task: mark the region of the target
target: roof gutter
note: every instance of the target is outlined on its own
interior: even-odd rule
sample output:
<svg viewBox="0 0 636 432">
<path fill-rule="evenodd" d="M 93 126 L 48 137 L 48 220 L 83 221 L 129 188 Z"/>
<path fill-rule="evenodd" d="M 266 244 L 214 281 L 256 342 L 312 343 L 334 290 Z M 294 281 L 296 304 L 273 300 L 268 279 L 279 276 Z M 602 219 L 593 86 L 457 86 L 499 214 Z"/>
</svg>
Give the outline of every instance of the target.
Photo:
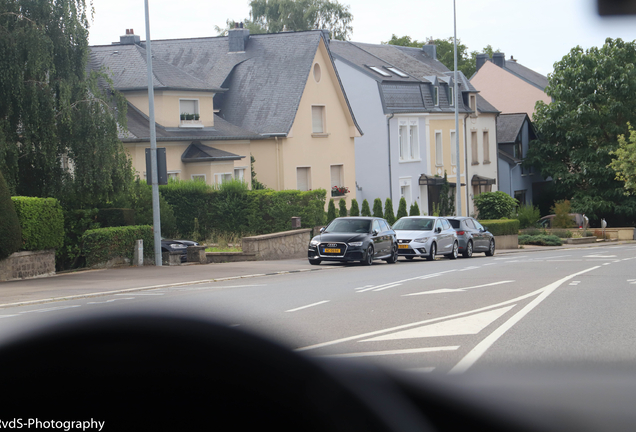
<svg viewBox="0 0 636 432">
<path fill-rule="evenodd" d="M 285 138 L 287 137 L 287 133 L 261 133 L 260 135 L 266 138 Z"/>
</svg>

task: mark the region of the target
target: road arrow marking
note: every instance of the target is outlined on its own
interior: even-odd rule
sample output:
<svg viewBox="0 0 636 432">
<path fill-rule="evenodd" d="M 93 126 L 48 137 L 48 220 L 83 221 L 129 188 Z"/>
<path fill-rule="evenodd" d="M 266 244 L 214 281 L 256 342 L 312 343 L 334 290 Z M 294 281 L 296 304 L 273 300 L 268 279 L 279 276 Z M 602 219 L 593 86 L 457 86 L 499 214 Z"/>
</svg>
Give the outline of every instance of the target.
<svg viewBox="0 0 636 432">
<path fill-rule="evenodd" d="M 515 282 L 513 279 L 508 281 L 502 281 L 486 284 L 468 287 L 455 289 L 451 289 L 447 288 L 428 291 L 413 293 L 409 294 L 405 294 L 402 296 L 410 296 L 430 294 L 450 293 L 457 292 L 463 292 L 466 290 L 478 288 L 498 285 L 502 284 Z"/>
<path fill-rule="evenodd" d="M 410 349 L 394 350 L 382 351 L 364 352 L 350 353 L 338 354 L 326 355 L 322 357 L 341 358 L 361 357 L 374 356 L 394 355 L 413 354 L 457 350 L 460 346 L 444 346 L 442 347 L 431 347 Z"/>
</svg>

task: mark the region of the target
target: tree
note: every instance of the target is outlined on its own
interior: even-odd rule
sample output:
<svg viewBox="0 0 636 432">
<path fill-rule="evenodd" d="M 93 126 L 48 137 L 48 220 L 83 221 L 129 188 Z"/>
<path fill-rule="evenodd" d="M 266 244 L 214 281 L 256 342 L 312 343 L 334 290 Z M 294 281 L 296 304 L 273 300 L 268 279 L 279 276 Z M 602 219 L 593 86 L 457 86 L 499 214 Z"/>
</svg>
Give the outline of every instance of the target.
<svg viewBox="0 0 636 432">
<path fill-rule="evenodd" d="M 257 176 L 254 167 L 255 159 L 250 153 L 251 167 L 251 174 L 252 190 L 262 190 L 267 189 L 267 186 L 257 180 Z"/>
<path fill-rule="evenodd" d="M 440 189 L 440 193 L 439 212 L 441 216 L 450 216 L 454 215 L 455 211 L 455 195 L 450 186 L 447 179 L 447 174 L 445 170 L 444 176 L 444 180 L 442 185 Z"/>
<path fill-rule="evenodd" d="M 20 249 L 22 245 L 21 228 L 17 214 L 6 183 L 1 171 L 0 174 L 0 260 L 4 259 Z"/>
<path fill-rule="evenodd" d="M 337 217 L 336 215 L 336 211 L 335 204 L 333 199 L 330 199 L 328 206 L 327 219 L 327 224 L 328 224 Z"/>
<path fill-rule="evenodd" d="M 289 31 L 303 31 L 315 29 L 324 29 L 329 30 L 331 38 L 339 40 L 349 40 L 353 30 L 351 24 L 353 16 L 348 5 L 344 5 L 335 0 L 253 0 L 249 3 L 251 8 L 250 18 L 244 20 L 244 27 L 248 28 L 252 34 L 259 33 L 273 33 L 280 32 L 285 29 Z M 219 35 L 225 35 L 229 29 L 234 27 L 234 21 L 226 20 L 227 27 L 222 29 L 216 25 L 216 30 Z"/>
<path fill-rule="evenodd" d="M 396 222 L 395 214 L 393 210 L 392 200 L 388 197 L 385 201 L 384 214 L 383 216 L 386 221 L 391 225 L 392 225 Z"/>
<path fill-rule="evenodd" d="M 410 206 L 409 212 L 409 216 L 420 216 L 420 210 L 418 205 L 416 201 Z"/>
<path fill-rule="evenodd" d="M 356 199 L 352 199 L 351 203 L 351 207 L 349 213 L 350 216 L 359 216 L 360 214 L 359 206 L 357 201 Z M 368 202 L 367 205 L 368 207 Z"/>
<path fill-rule="evenodd" d="M 628 122 L 636 123 L 636 43 L 608 38 L 602 47 L 585 50 L 578 46 L 574 48 L 555 65 L 554 71 L 548 78 L 549 84 L 545 91 L 554 101 L 548 105 L 542 102 L 537 103 L 534 122 L 539 138 L 532 142 L 526 158 L 526 163 L 540 170 L 543 177 L 552 177 L 556 199 L 571 199 L 573 212 L 584 213 L 592 219 L 604 217 L 615 226 L 635 222 L 636 208 L 636 196 L 624 196 L 624 182 L 616 179 L 616 172 L 611 164 L 613 154 L 619 147 L 619 136 L 629 134 Z"/>
<path fill-rule="evenodd" d="M 407 205 L 405 197 L 401 197 L 399 202 L 397 216 L 396 215 L 397 220 L 408 215 L 407 212 Z"/>
<path fill-rule="evenodd" d="M 104 90 L 109 81 L 102 74 L 85 72 L 89 55 L 87 13 L 92 12 L 84 0 L 16 0 L 1 2 L 0 7 L 0 120 L 0 167 L 12 192 L 19 195 L 58 198 L 66 207 L 87 208 L 113 199 L 117 194 L 126 192 L 132 182 L 133 174 L 131 163 L 118 137 L 118 127 L 125 127 L 126 106 L 123 96 Z"/>
<path fill-rule="evenodd" d="M 629 139 L 625 139 L 625 135 L 619 135 L 618 140 L 618 148 L 609 154 L 614 157 L 609 166 L 616 171 L 616 180 L 624 182 L 625 195 L 636 194 L 636 132 L 628 121 Z"/>
<path fill-rule="evenodd" d="M 347 216 L 347 212 L 346 203 L 345 199 L 341 198 L 339 201 L 339 209 L 338 213 L 339 217 L 345 217 Z"/>
<path fill-rule="evenodd" d="M 478 211 L 478 215 L 479 219 L 499 219 L 511 216 L 518 205 L 518 201 L 502 191 L 498 191 L 494 192 L 484 192 L 474 197 L 474 203 Z"/>
<path fill-rule="evenodd" d="M 362 203 L 361 216 L 365 216 L 368 217 L 372 215 L 371 212 L 368 201 L 365 198 Z"/>
<path fill-rule="evenodd" d="M 380 198 L 376 198 L 374 201 L 373 210 L 373 216 L 376 217 L 383 217 L 382 202 Z"/>
</svg>

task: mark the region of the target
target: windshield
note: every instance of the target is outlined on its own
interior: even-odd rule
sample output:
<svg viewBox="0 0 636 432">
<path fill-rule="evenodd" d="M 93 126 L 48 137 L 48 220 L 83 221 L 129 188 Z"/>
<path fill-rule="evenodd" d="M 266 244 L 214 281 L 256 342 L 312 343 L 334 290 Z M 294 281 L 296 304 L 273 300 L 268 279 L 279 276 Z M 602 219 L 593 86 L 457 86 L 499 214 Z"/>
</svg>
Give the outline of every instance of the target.
<svg viewBox="0 0 636 432">
<path fill-rule="evenodd" d="M 435 219 L 431 218 L 402 218 L 395 223 L 392 228 L 395 230 L 403 230 L 426 231 L 432 231 L 435 223 Z"/>
<path fill-rule="evenodd" d="M 460 222 L 459 220 L 451 219 L 447 219 L 449 223 L 450 223 L 452 227 L 456 229 L 460 228 Z"/>
<path fill-rule="evenodd" d="M 335 233 L 368 233 L 371 221 L 369 220 L 338 219 L 336 219 L 326 228 L 324 232 L 326 233 L 330 232 Z"/>
</svg>

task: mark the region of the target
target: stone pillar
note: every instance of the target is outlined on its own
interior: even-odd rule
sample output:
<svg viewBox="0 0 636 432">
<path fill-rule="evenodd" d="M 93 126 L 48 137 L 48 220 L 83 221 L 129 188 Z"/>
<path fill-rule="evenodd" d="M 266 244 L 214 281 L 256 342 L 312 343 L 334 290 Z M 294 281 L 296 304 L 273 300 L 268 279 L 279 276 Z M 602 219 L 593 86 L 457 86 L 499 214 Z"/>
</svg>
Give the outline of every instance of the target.
<svg viewBox="0 0 636 432">
<path fill-rule="evenodd" d="M 207 264 L 207 257 L 205 251 L 205 246 L 187 246 L 187 262 L 197 262 L 203 264 Z"/>
<path fill-rule="evenodd" d="M 136 240 L 134 254 L 133 261 L 133 265 L 136 266 L 140 266 L 140 267 L 144 265 L 143 256 L 143 240 Z"/>
</svg>

